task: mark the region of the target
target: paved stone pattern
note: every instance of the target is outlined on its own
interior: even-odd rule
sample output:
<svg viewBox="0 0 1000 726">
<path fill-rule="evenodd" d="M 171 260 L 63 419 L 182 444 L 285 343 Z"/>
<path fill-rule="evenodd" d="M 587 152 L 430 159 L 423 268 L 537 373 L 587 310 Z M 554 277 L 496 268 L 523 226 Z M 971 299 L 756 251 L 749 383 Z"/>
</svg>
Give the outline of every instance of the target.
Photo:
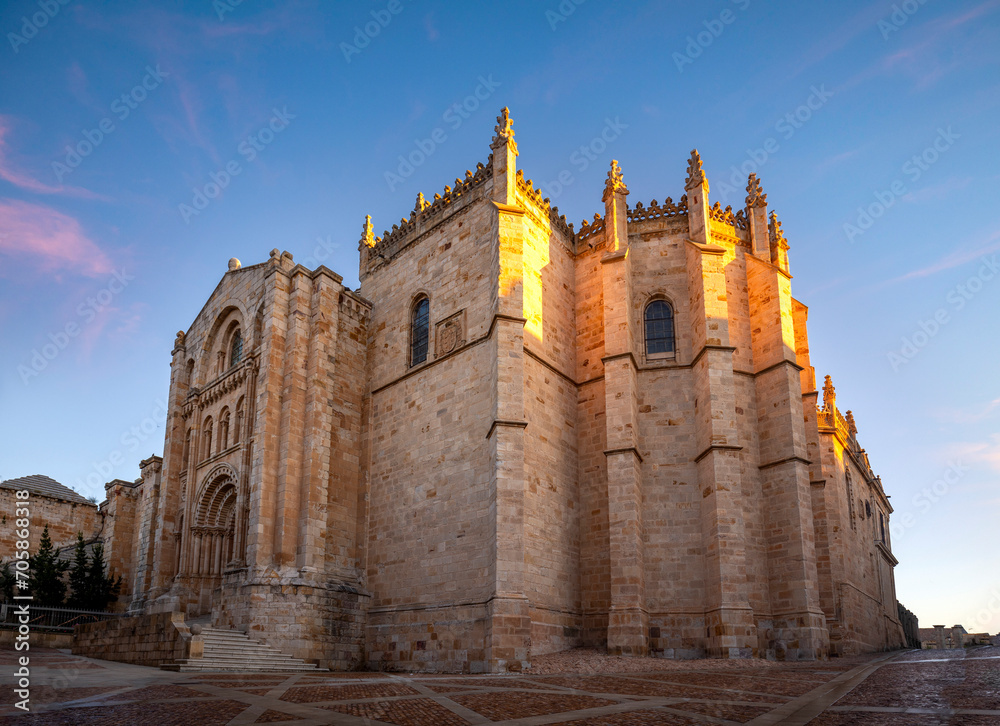
<svg viewBox="0 0 1000 726">
<path fill-rule="evenodd" d="M 13 708 L 13 651 L 0 651 L 0 724 L 52 726 L 70 724 L 185 726 L 191 724 L 244 726 L 259 723 L 437 726 L 460 726 L 498 722 L 538 726 L 550 724 L 618 726 L 716 724 L 775 724 L 920 726 L 1000 724 L 1000 646 L 958 650 L 914 651 L 823 662 L 787 663 L 752 661 L 739 668 L 732 661 L 700 660 L 671 663 L 672 670 L 511 676 L 493 675 L 469 676 L 385 673 L 277 674 L 176 673 L 140 666 L 72 656 L 58 650 L 31 650 L 31 713 L 25 715 Z M 851 684 L 850 690 L 823 710 L 817 704 L 836 678 Z M 663 662 L 649 660 L 651 669 Z"/>
</svg>

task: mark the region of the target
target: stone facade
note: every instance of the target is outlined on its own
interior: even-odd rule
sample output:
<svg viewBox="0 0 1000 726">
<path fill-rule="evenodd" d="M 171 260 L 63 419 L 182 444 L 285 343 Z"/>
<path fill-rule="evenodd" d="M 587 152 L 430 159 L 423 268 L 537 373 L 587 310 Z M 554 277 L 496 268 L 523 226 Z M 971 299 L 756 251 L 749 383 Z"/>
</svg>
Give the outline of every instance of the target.
<svg viewBox="0 0 1000 726">
<path fill-rule="evenodd" d="M 13 558 L 15 554 L 18 528 L 14 526 L 15 509 L 23 506 L 23 500 L 16 499 L 16 491 L 29 490 L 28 506 L 30 511 L 29 524 L 29 552 L 36 553 L 44 528 L 48 527 L 51 541 L 56 548 L 73 547 L 80 532 L 88 541 L 103 536 L 104 518 L 97 504 L 42 474 L 0 482 L 0 510 L 3 514 L 0 523 L 0 560 L 7 561 Z"/>
<path fill-rule="evenodd" d="M 892 509 L 857 440 L 852 415 L 841 416 L 830 380 L 820 407 L 807 341 L 807 307 L 792 297 L 787 241 L 756 177 L 750 176 L 744 210 L 709 204 L 709 183 L 694 151 L 681 199 L 630 205 L 623 173 L 614 161 L 603 194 L 604 210 L 575 230 L 520 172 L 513 126 L 504 108 L 487 159 L 430 201 L 419 195 L 413 212 L 378 238 L 367 219 L 360 240 L 360 289 L 352 292 L 325 266 L 310 271 L 276 249 L 266 263 L 243 268 L 236 259 L 173 352 L 164 458 L 147 460 L 134 499 L 132 610 L 210 615 L 216 626 L 246 628 L 271 645 L 325 666 L 496 672 L 528 669 L 532 655 L 587 644 L 625 655 L 815 658 L 902 646 L 887 522 Z"/>
</svg>

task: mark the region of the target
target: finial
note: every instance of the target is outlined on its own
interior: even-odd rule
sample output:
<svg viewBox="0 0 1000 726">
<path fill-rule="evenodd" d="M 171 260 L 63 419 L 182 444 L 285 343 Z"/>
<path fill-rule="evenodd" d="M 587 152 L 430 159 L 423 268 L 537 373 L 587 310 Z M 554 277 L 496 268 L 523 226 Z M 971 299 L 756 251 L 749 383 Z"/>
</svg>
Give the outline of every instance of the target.
<svg viewBox="0 0 1000 726">
<path fill-rule="evenodd" d="M 185 346 L 185 341 L 186 335 L 184 331 L 178 331 L 176 335 L 175 342 L 175 349 Z"/>
<path fill-rule="evenodd" d="M 856 436 L 857 432 L 857 429 L 854 417 L 852 411 L 846 411 L 846 420 L 848 427 L 849 434 L 852 436 Z"/>
<path fill-rule="evenodd" d="M 510 144 L 516 153 L 516 144 L 514 141 L 514 132 L 510 115 L 509 108 L 505 106 L 497 118 L 497 124 L 495 127 L 495 135 L 490 147 L 496 149 L 505 144 Z"/>
<path fill-rule="evenodd" d="M 783 249 L 788 249 L 787 239 L 784 236 L 781 222 L 777 218 L 775 212 L 772 211 L 769 216 L 769 229 L 771 241 L 777 244 Z"/>
<path fill-rule="evenodd" d="M 767 194 L 762 193 L 760 182 L 755 173 L 751 173 L 748 178 L 746 204 L 746 208 L 766 207 Z"/>
<path fill-rule="evenodd" d="M 684 189 L 689 190 L 706 182 L 706 176 L 705 176 L 700 155 L 697 149 L 692 149 L 688 163 L 687 172 L 687 176 Z"/>
<path fill-rule="evenodd" d="M 830 375 L 826 375 L 824 383 L 823 392 L 824 410 L 831 410 L 835 405 L 836 395 L 834 386 Z"/>
<path fill-rule="evenodd" d="M 366 247 L 373 248 L 375 245 L 375 239 L 370 215 L 366 215 L 366 219 L 363 228 L 363 233 L 361 241 Z"/>
<path fill-rule="evenodd" d="M 617 194 L 628 195 L 629 192 L 624 182 L 622 172 L 617 160 L 612 160 L 610 169 L 607 175 L 606 185 L 602 201 L 607 201 L 612 195 Z"/>
<path fill-rule="evenodd" d="M 423 211 L 429 204 L 426 200 L 422 192 L 418 192 L 415 208 L 418 211 Z"/>
</svg>

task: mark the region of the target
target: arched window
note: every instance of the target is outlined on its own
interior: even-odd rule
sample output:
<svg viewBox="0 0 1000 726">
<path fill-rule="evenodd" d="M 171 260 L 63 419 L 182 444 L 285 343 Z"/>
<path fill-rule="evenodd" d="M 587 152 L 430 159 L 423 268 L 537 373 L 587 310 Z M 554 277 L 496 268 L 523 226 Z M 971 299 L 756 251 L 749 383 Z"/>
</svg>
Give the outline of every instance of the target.
<svg viewBox="0 0 1000 726">
<path fill-rule="evenodd" d="M 674 332 L 674 319 L 672 307 L 669 303 L 663 300 L 654 300 L 647 305 L 644 315 L 646 358 L 671 358 L 675 355 Z"/>
<path fill-rule="evenodd" d="M 236 404 L 235 425 L 233 429 L 233 441 L 234 445 L 240 443 L 241 432 L 243 425 L 244 411 L 243 413 L 244 399 L 242 396 Z"/>
<path fill-rule="evenodd" d="M 411 351 L 410 366 L 425 362 L 427 358 L 429 342 L 429 298 L 422 297 L 414 303 L 411 314 Z"/>
<path fill-rule="evenodd" d="M 192 434 L 192 429 L 188 428 L 186 434 L 183 450 L 183 463 L 182 470 L 187 468 L 189 464 L 189 460 Z"/>
<path fill-rule="evenodd" d="M 220 415 L 219 431 L 218 436 L 218 450 L 222 451 L 228 447 L 229 443 L 230 414 L 227 408 L 222 411 Z"/>
<path fill-rule="evenodd" d="M 203 429 L 203 450 L 201 453 L 202 460 L 209 458 L 212 452 L 212 448 L 213 426 L 211 418 L 206 418 Z"/>
<path fill-rule="evenodd" d="M 232 341 L 230 347 L 230 359 L 229 363 L 230 367 L 234 366 L 241 362 L 243 351 L 243 341 L 241 331 L 236 329 L 232 337 Z"/>
<path fill-rule="evenodd" d="M 852 477 L 848 470 L 845 475 L 847 499 L 850 523 L 852 529 L 856 531 L 855 508 L 853 494 Z"/>
</svg>

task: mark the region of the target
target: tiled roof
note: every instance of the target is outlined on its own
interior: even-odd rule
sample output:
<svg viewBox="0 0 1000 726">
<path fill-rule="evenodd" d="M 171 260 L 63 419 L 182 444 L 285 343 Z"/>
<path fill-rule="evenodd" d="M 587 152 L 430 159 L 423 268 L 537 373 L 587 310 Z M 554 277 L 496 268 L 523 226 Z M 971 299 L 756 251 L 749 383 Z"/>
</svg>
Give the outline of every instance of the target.
<svg viewBox="0 0 1000 726">
<path fill-rule="evenodd" d="M 0 482 L 0 488 L 21 490 L 26 489 L 34 495 L 93 506 L 94 504 L 78 493 L 45 475 L 32 475 Z"/>
</svg>

